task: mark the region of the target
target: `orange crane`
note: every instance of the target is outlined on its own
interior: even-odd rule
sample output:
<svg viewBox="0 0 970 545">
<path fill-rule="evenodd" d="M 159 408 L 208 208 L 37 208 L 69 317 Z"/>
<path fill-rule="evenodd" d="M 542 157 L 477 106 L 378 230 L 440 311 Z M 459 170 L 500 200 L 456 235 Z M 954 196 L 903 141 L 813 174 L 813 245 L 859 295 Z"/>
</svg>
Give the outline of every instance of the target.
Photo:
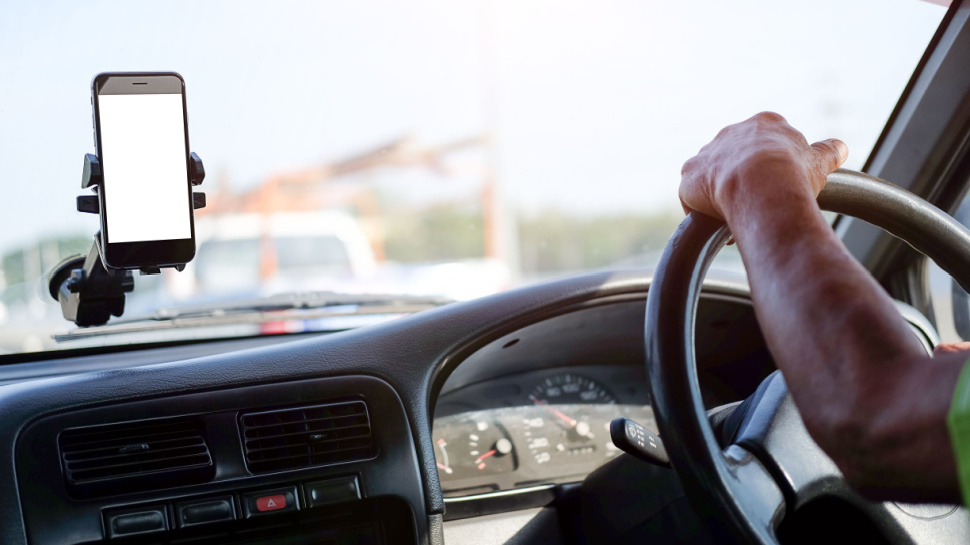
<svg viewBox="0 0 970 545">
<path fill-rule="evenodd" d="M 200 216 L 233 213 L 258 213 L 266 215 L 281 212 L 311 211 L 344 206 L 353 206 L 359 211 L 362 226 L 370 241 L 376 259 L 383 262 L 385 255 L 379 205 L 372 191 L 358 184 L 335 184 L 330 182 L 340 178 L 377 168 L 393 167 L 404 168 L 423 168 L 443 174 L 451 172 L 445 160 L 446 156 L 456 151 L 488 145 L 490 140 L 484 136 L 476 136 L 435 146 L 427 146 L 410 137 L 403 137 L 386 144 L 335 162 L 314 167 L 272 175 L 256 188 L 238 194 L 223 183 L 210 199 L 207 207 L 196 212 Z M 482 173 L 483 183 L 481 193 L 486 257 L 502 258 L 501 210 L 494 177 L 489 169 L 485 168 Z"/>
</svg>

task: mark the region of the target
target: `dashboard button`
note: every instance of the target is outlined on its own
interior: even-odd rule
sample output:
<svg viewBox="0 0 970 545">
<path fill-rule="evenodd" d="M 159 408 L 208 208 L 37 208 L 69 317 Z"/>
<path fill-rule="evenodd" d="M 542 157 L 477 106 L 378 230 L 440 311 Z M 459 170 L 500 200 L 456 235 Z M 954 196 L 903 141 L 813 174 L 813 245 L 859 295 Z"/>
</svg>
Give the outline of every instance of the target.
<svg viewBox="0 0 970 545">
<path fill-rule="evenodd" d="M 298 511 L 296 487 L 285 488 L 268 490 L 245 494 L 242 495 L 245 514 L 246 518 L 271 514 Z"/>
<path fill-rule="evenodd" d="M 168 530 L 168 518 L 165 506 L 152 506 L 116 513 L 105 513 L 106 525 L 110 538 L 116 538 L 164 531 Z"/>
<path fill-rule="evenodd" d="M 358 482 L 356 476 L 351 476 L 342 478 L 332 479 L 310 483 L 304 485 L 307 503 L 310 508 L 331 504 L 356 500 L 361 499 Z"/>
<path fill-rule="evenodd" d="M 231 495 L 226 497 L 214 498 L 198 501 L 186 502 L 176 505 L 176 517 L 180 528 L 225 521 L 235 520 L 235 512 Z"/>
<path fill-rule="evenodd" d="M 256 498 L 257 511 L 262 512 L 273 511 L 287 508 L 287 503 L 285 495 L 280 494 L 269 496 Z"/>
</svg>

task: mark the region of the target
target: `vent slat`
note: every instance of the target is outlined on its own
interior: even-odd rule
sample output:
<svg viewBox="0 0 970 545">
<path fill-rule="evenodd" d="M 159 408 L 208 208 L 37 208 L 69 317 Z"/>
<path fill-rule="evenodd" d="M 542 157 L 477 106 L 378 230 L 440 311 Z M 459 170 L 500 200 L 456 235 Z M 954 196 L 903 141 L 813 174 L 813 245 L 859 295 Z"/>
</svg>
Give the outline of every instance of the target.
<svg viewBox="0 0 970 545">
<path fill-rule="evenodd" d="M 120 468 L 130 466 L 137 466 L 138 464 L 152 462 L 157 460 L 174 459 L 185 456 L 204 454 L 208 451 L 202 444 L 190 446 L 135 454 L 129 454 L 112 457 L 105 457 L 89 460 L 67 461 L 66 466 L 69 470 L 73 471 L 91 468 Z"/>
<path fill-rule="evenodd" d="M 246 437 L 257 437 L 283 435 L 305 431 L 322 431 L 356 425 L 367 425 L 369 421 L 366 414 L 305 421 L 280 423 L 276 425 L 271 425 L 252 427 L 247 427 L 246 432 Z"/>
<path fill-rule="evenodd" d="M 61 433 L 58 439 L 62 463 L 69 491 L 77 497 L 94 497 L 159 488 L 206 482 L 214 476 L 214 465 L 205 439 L 201 418 L 188 417 L 98 426 L 68 430 Z"/>
<path fill-rule="evenodd" d="M 119 454 L 119 449 L 127 445 L 140 444 L 147 444 L 150 452 L 156 452 L 185 446 L 204 445 L 204 441 L 200 437 L 173 439 L 164 441 L 148 442 L 134 440 L 130 442 L 122 442 L 107 448 L 102 448 L 79 451 L 64 451 L 64 460 L 69 462 L 85 460 L 83 461 L 117 457 Z"/>
<path fill-rule="evenodd" d="M 75 433 L 64 432 L 61 436 L 62 449 L 73 449 L 92 444 L 103 444 L 121 437 L 131 440 L 141 439 L 148 440 L 153 437 L 170 436 L 182 436 L 195 432 L 194 427 L 183 424 L 176 425 L 165 425 L 153 428 L 144 426 L 130 427 L 118 427 L 114 430 L 96 431 L 85 431 L 71 430 Z"/>
<path fill-rule="evenodd" d="M 377 454 L 366 404 L 360 401 L 242 414 L 239 419 L 240 431 L 243 438 L 247 466 L 252 473 L 259 473 L 292 469 L 367 459 Z"/>
<path fill-rule="evenodd" d="M 348 457 L 352 457 L 355 460 L 368 458 L 372 456 L 372 447 L 368 446 L 331 453 L 326 453 L 314 455 L 311 458 L 312 465 L 326 465 L 344 462 L 348 461 Z M 295 456 L 282 459 L 276 459 L 265 461 L 253 461 L 249 469 L 254 472 L 277 471 L 285 469 L 297 469 L 307 467 L 303 456 Z"/>
<path fill-rule="evenodd" d="M 247 414 L 243 416 L 244 423 L 248 428 L 273 425 L 291 422 L 325 419 L 363 414 L 367 414 L 365 405 L 361 402 L 320 406 L 301 409 L 288 409 Z"/>
<path fill-rule="evenodd" d="M 110 468 L 104 468 L 90 469 L 70 472 L 71 476 L 78 480 L 89 479 L 94 479 L 124 475 L 130 475 L 138 473 L 148 473 L 157 472 L 161 470 L 170 470 L 176 468 L 186 468 L 204 466 L 209 465 L 209 457 L 204 454 L 196 454 L 191 456 L 182 457 L 177 460 L 159 460 L 152 463 L 139 464 L 136 471 L 125 473 L 118 473 L 117 466 Z"/>
<path fill-rule="evenodd" d="M 352 446 L 344 448 L 335 449 L 331 451 L 306 454 L 307 453 L 287 455 L 281 452 L 279 455 L 263 457 L 253 457 L 253 463 L 265 463 L 278 462 L 290 460 L 296 460 L 309 457 L 320 456 L 339 455 L 340 453 L 347 452 L 365 450 L 371 447 L 370 442 Z"/>
<path fill-rule="evenodd" d="M 184 432 L 159 434 L 150 436 L 146 435 L 136 435 L 104 440 L 88 441 L 81 443 L 62 446 L 63 451 L 73 453 L 82 453 L 87 451 L 108 448 L 115 446 L 119 447 L 129 443 L 146 443 L 166 441 L 185 437 L 197 433 L 192 430 L 185 430 Z"/>
<path fill-rule="evenodd" d="M 244 423 L 248 429 L 272 428 L 277 426 L 289 424 L 297 424 L 319 422 L 325 422 L 339 419 L 356 417 L 361 416 L 367 416 L 366 411 L 355 411 L 350 413 L 310 417 L 309 416 L 301 417 L 297 415 L 264 414 L 257 418 L 246 418 Z"/>
<path fill-rule="evenodd" d="M 264 449 L 260 451 L 251 451 L 251 458 L 257 461 L 264 461 L 273 459 L 294 458 L 302 454 L 284 454 L 288 451 L 302 451 L 304 456 L 309 455 L 337 452 L 345 450 L 352 450 L 369 447 L 371 445 L 370 436 L 350 439 L 343 442 L 336 442 L 325 445 L 307 445 L 284 447 L 280 447 L 272 449 Z M 281 453 L 276 455 L 266 454 L 274 451 L 278 451 Z M 346 446 L 350 443 L 354 443 L 350 446 Z"/>
<path fill-rule="evenodd" d="M 250 452 L 264 450 L 270 448 L 279 448 L 285 446 L 304 444 L 318 444 L 355 437 L 366 436 L 370 436 L 371 432 L 370 427 L 365 425 L 360 425 L 332 430 L 326 430 L 326 433 L 310 432 L 306 432 L 295 434 L 288 434 L 279 436 L 255 438 L 246 442 Z M 321 435 L 321 438 L 312 442 L 308 438 L 313 435 Z"/>
</svg>

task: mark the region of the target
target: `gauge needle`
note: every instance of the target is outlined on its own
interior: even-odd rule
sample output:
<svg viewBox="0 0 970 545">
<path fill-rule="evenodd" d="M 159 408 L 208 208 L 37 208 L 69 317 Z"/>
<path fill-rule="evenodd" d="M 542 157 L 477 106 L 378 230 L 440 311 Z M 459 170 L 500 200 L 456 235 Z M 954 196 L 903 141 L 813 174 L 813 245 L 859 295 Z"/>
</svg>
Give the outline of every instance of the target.
<svg viewBox="0 0 970 545">
<path fill-rule="evenodd" d="M 492 449 L 478 457 L 475 462 L 477 464 L 481 463 L 483 460 L 491 456 L 496 454 L 497 450 L 496 449 Z"/>
<path fill-rule="evenodd" d="M 475 462 L 477 469 L 481 470 L 485 469 L 486 465 L 483 460 L 495 454 L 496 454 L 497 450 L 493 449 L 478 457 Z"/>
<path fill-rule="evenodd" d="M 531 399 L 537 404 L 545 407 L 551 411 L 554 415 L 561 419 L 569 425 L 569 427 L 574 427 L 577 425 L 577 421 L 573 419 L 561 412 L 554 408 L 550 406 L 544 401 L 537 398 L 531 395 Z"/>
</svg>

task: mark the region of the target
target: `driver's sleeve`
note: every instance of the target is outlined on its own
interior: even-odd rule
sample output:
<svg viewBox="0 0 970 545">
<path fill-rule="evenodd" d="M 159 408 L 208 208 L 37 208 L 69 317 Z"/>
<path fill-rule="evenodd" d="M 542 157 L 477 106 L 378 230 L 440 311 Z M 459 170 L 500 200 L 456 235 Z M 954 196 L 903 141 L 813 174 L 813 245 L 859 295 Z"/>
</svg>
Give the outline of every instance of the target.
<svg viewBox="0 0 970 545">
<path fill-rule="evenodd" d="M 970 360 L 964 366 L 959 376 L 954 392 L 947 420 L 952 446 L 954 452 L 964 505 L 970 507 Z"/>
</svg>

